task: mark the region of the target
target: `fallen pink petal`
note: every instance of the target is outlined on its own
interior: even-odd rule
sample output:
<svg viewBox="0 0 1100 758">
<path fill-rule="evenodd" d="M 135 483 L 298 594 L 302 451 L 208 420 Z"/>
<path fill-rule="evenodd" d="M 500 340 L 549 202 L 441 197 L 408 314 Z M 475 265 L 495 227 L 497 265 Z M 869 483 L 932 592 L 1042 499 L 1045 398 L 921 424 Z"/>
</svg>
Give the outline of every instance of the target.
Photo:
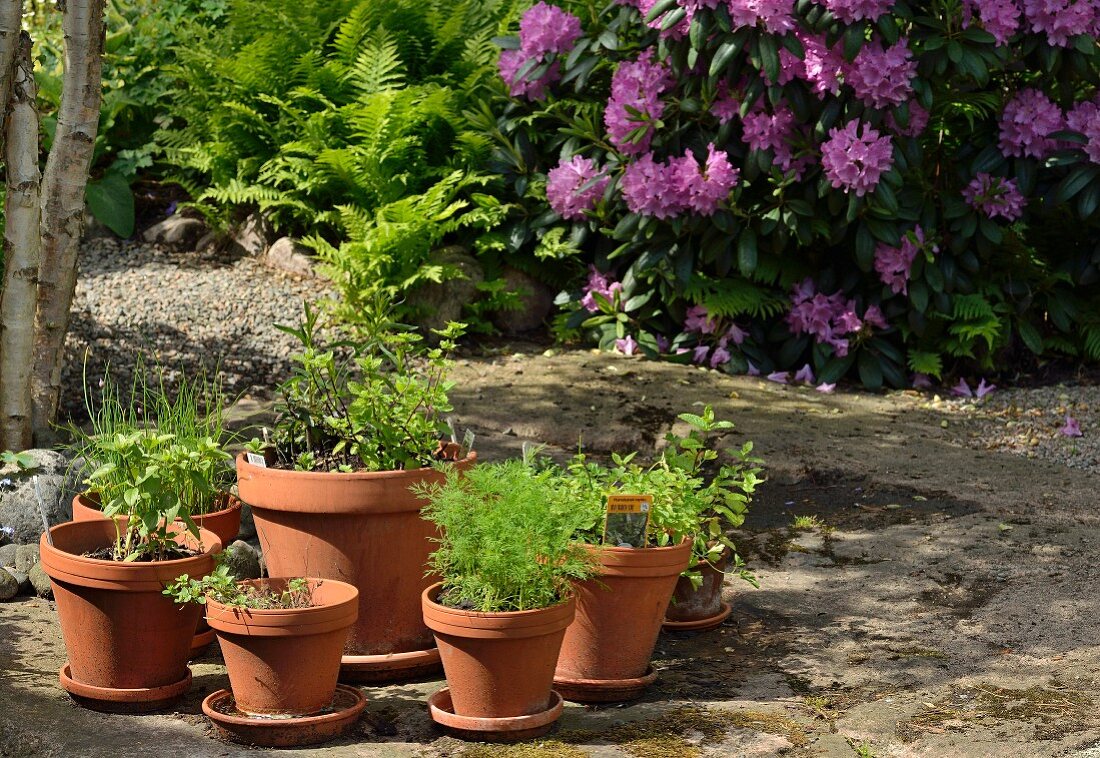
<svg viewBox="0 0 1100 758">
<path fill-rule="evenodd" d="M 972 391 L 965 379 L 960 378 L 958 384 L 951 390 L 953 395 L 960 397 L 967 397 L 969 398 L 974 396 Z"/>
<path fill-rule="evenodd" d="M 615 340 L 615 347 L 617 351 L 627 356 L 632 356 L 636 353 L 638 345 L 634 338 L 629 335 L 626 338 Z"/>
<path fill-rule="evenodd" d="M 816 391 L 823 393 L 833 393 L 836 387 L 836 383 L 823 383 L 816 386 Z"/>
<path fill-rule="evenodd" d="M 913 374 L 911 378 L 911 384 L 914 389 L 928 390 L 932 388 L 933 384 L 930 377 L 926 374 L 917 372 Z"/>
<path fill-rule="evenodd" d="M 1078 420 L 1067 414 L 1065 418 L 1065 425 L 1059 429 L 1060 434 L 1069 437 L 1082 437 L 1083 433 L 1080 427 Z"/>
<path fill-rule="evenodd" d="M 769 374 L 766 378 L 770 381 L 783 384 L 789 384 L 789 372 L 781 371 L 777 371 Z"/>
<path fill-rule="evenodd" d="M 810 365 L 807 364 L 795 374 L 794 381 L 810 384 L 815 384 L 815 377 Z"/>
<path fill-rule="evenodd" d="M 981 399 L 997 390 L 997 386 L 993 384 L 987 384 L 986 380 L 983 378 L 980 382 L 974 393 L 976 398 Z"/>
</svg>

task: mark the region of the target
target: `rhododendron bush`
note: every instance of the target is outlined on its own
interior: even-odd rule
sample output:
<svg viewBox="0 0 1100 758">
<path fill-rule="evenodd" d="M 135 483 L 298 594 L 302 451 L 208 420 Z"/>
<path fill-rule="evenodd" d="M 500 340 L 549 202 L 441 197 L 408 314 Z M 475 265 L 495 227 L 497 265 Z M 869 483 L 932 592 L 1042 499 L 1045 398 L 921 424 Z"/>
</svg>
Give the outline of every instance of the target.
<svg viewBox="0 0 1100 758">
<path fill-rule="evenodd" d="M 504 95 L 482 115 L 484 131 L 496 141 L 495 166 L 516 196 L 498 244 L 561 268 L 574 267 L 582 281 L 556 324 L 562 332 L 593 332 L 603 346 L 742 372 L 798 372 L 798 379 L 828 385 L 849 374 L 874 387 L 993 367 L 1015 351 L 1100 356 L 1100 98 L 1098 85 L 1100 0 L 947 0 L 929 3 L 881 0 L 625 0 L 601 4 L 566 0 L 556 5 L 538 2 L 521 18 L 516 36 L 498 38 Z"/>
</svg>

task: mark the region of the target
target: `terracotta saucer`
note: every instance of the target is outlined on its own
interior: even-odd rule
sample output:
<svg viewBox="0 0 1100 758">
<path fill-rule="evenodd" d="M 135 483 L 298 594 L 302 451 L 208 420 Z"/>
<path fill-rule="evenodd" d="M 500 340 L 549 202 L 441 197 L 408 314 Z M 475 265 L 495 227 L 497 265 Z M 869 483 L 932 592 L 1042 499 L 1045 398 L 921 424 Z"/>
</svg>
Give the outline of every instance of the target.
<svg viewBox="0 0 1100 758">
<path fill-rule="evenodd" d="M 216 634 L 212 628 L 197 634 L 193 637 L 190 649 L 190 657 L 192 660 L 199 657 L 205 653 L 210 644 L 214 642 Z"/>
<path fill-rule="evenodd" d="M 340 680 L 344 682 L 359 683 L 390 682 L 415 679 L 438 673 L 441 669 L 440 653 L 436 647 L 432 649 L 382 655 L 346 655 L 341 658 Z"/>
<path fill-rule="evenodd" d="M 222 689 L 212 693 L 203 700 L 202 712 L 211 720 L 222 737 L 239 743 L 261 747 L 291 747 L 317 744 L 337 738 L 348 728 L 356 722 L 366 705 L 366 698 L 359 689 L 338 684 L 329 711 L 317 715 L 296 717 L 292 716 L 250 716 L 236 711 L 234 698 L 229 690 Z"/>
<path fill-rule="evenodd" d="M 713 616 L 707 618 L 687 621 L 671 621 L 666 619 L 662 626 L 662 631 L 704 631 L 712 629 L 720 625 L 732 612 L 731 606 L 727 603 L 723 602 L 719 613 Z"/>
<path fill-rule="evenodd" d="M 489 718 L 460 716 L 454 713 L 449 688 L 443 688 L 429 697 L 429 712 L 434 721 L 458 738 L 487 742 L 515 742 L 535 738 L 547 733 L 562 714 L 564 698 L 557 692 L 552 690 L 549 708 L 539 713 L 515 717 Z"/>
<path fill-rule="evenodd" d="M 158 687 L 126 689 L 122 688 L 107 688 L 86 684 L 73 678 L 71 672 L 70 665 L 67 660 L 60 669 L 59 680 L 61 685 L 77 703 L 92 710 L 114 713 L 145 713 L 163 709 L 170 705 L 187 692 L 191 685 L 192 677 L 190 669 L 186 669 L 185 677 L 174 683 Z"/>
<path fill-rule="evenodd" d="M 614 680 L 590 679 L 568 679 L 555 676 L 554 685 L 564 699 L 584 703 L 615 702 L 632 700 L 642 695 L 645 689 L 657 679 L 657 672 L 650 666 L 642 677 Z"/>
</svg>

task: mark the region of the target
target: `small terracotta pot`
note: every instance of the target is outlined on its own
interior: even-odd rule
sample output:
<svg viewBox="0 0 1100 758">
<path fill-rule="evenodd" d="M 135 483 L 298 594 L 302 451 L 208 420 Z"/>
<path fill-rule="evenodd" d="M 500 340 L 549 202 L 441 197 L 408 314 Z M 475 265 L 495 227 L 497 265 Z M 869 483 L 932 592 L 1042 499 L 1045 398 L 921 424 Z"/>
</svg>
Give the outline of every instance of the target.
<svg viewBox="0 0 1100 758">
<path fill-rule="evenodd" d="M 657 548 L 597 548 L 603 570 L 601 577 L 577 583 L 577 610 L 575 619 L 566 632 L 555 675 L 555 686 L 566 699 L 592 702 L 637 696 L 651 680 L 649 664 L 664 617 L 678 578 L 690 562 L 692 541 L 686 540 L 676 546 Z M 600 694 L 601 687 L 612 694 Z"/>
<path fill-rule="evenodd" d="M 349 582 L 359 590 L 359 616 L 345 647 L 341 678 L 350 681 L 383 681 L 419 676 L 439 669 L 439 656 L 422 616 L 420 594 L 437 579 L 426 576 L 428 556 L 435 547 L 436 527 L 419 516 L 424 503 L 409 490 L 414 484 L 444 481 L 444 474 L 431 468 L 402 471 L 342 473 L 283 470 L 251 465 L 243 454 L 236 459 L 240 499 L 250 504 L 269 573 L 275 576 L 308 576 Z M 461 471 L 476 464 L 476 452 L 456 463 Z M 458 446 L 447 446 L 450 452 L 457 455 Z"/>
<path fill-rule="evenodd" d="M 191 677 L 186 664 L 202 608 L 194 604 L 178 605 L 162 593 L 164 586 L 184 573 L 199 578 L 214 570 L 214 554 L 222 549 L 219 538 L 209 530 L 200 530 L 199 542 L 185 532 L 176 536 L 177 542 L 204 551 L 196 557 L 165 561 L 128 563 L 88 558 L 82 555 L 112 544 L 117 534 L 114 521 L 100 519 L 91 521 L 64 523 L 50 528 L 51 544 L 44 533 L 40 540 L 41 565 L 51 582 L 69 663 L 66 671 L 71 680 L 110 700 L 110 691 L 126 690 L 118 696 L 130 702 L 141 698 L 140 689 L 163 697 L 163 691 Z M 92 697 L 81 691 L 78 695 Z"/>
<path fill-rule="evenodd" d="M 724 570 L 728 563 L 729 558 L 728 551 L 723 551 L 719 559 L 713 562 L 701 561 L 692 568 L 701 573 L 702 583 L 697 590 L 689 578 L 681 576 L 677 582 L 672 599 L 665 614 L 666 621 L 675 624 L 720 623 L 728 614 L 729 606 L 722 602 L 722 592 L 725 576 Z"/>
<path fill-rule="evenodd" d="M 193 516 L 193 520 L 199 528 L 214 532 L 221 541 L 223 548 L 229 545 L 237 536 L 239 532 L 242 506 L 241 501 L 230 493 L 221 493 L 218 497 L 220 508 L 209 513 Z M 75 496 L 72 505 L 72 521 L 83 521 L 107 518 L 96 500 L 85 493 Z"/>
<path fill-rule="evenodd" d="M 309 578 L 314 605 L 306 608 L 264 610 L 235 608 L 208 599 L 205 618 L 217 634 L 237 709 L 251 715 L 311 716 L 330 706 L 337 683 L 341 656 L 348 633 L 358 614 L 358 592 L 354 586 L 338 581 Z M 288 581 L 284 578 L 248 580 L 240 584 L 284 590 Z"/>
<path fill-rule="evenodd" d="M 576 606 L 574 599 L 541 609 L 514 612 L 482 613 L 449 608 L 435 602 L 443 585 L 435 584 L 423 592 L 423 618 L 435 634 L 448 684 L 453 712 L 459 716 L 497 719 L 543 713 L 549 708 L 555 666 L 566 629 L 573 620 Z"/>
</svg>

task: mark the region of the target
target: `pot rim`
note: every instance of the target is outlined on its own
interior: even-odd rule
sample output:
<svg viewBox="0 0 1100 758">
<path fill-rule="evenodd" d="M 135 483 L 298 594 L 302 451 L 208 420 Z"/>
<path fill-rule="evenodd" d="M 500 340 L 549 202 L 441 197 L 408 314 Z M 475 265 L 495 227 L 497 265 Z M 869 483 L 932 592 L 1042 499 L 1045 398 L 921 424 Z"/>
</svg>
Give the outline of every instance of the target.
<svg viewBox="0 0 1100 758">
<path fill-rule="evenodd" d="M 329 602 L 304 608 L 274 609 L 249 609 L 226 605 L 208 598 L 206 605 L 206 621 L 217 632 L 255 636 L 291 636 L 320 633 L 350 626 L 357 620 L 359 592 L 355 586 L 338 580 L 306 577 L 314 589 L 322 584 L 333 589 L 338 596 Z M 238 583 L 254 586 L 276 582 L 288 582 L 290 577 L 273 577 L 261 579 L 247 580 Z"/>
<path fill-rule="evenodd" d="M 217 492 L 216 497 L 225 496 L 229 506 L 222 509 L 201 514 L 192 514 L 192 519 L 199 525 L 202 519 L 210 518 L 231 513 L 242 508 L 243 504 L 239 497 L 228 490 Z M 82 507 L 102 513 L 102 506 L 88 489 L 75 495 L 73 499 L 74 505 L 78 504 Z M 105 513 L 101 518 L 108 519 Z"/>
<path fill-rule="evenodd" d="M 436 582 L 421 593 L 424 622 L 433 632 L 465 637 L 486 638 L 520 638 L 546 635 L 565 629 L 574 619 L 576 607 L 576 597 L 572 596 L 551 606 L 520 611 L 484 612 L 456 609 L 439 604 L 436 600 L 443 587 L 443 582 Z"/>
<path fill-rule="evenodd" d="M 238 479 L 241 473 L 246 473 L 254 477 L 263 477 L 275 479 L 303 479 L 318 482 L 355 482 L 410 478 L 421 478 L 427 473 L 436 471 L 431 465 L 413 469 L 405 469 L 378 471 L 335 472 L 327 471 L 304 471 L 256 466 L 248 461 L 245 453 L 240 453 L 236 460 Z M 440 462 L 472 465 L 477 462 L 478 454 L 472 449 L 463 459 L 444 459 Z M 449 443 L 444 448 L 449 448 L 454 443 Z"/>
<path fill-rule="evenodd" d="M 679 544 L 660 547 L 616 547 L 587 544 L 587 549 L 595 551 L 604 572 L 597 579 L 619 576 L 662 576 L 670 574 L 677 575 L 690 568 L 693 540 L 686 536 Z"/>
</svg>

